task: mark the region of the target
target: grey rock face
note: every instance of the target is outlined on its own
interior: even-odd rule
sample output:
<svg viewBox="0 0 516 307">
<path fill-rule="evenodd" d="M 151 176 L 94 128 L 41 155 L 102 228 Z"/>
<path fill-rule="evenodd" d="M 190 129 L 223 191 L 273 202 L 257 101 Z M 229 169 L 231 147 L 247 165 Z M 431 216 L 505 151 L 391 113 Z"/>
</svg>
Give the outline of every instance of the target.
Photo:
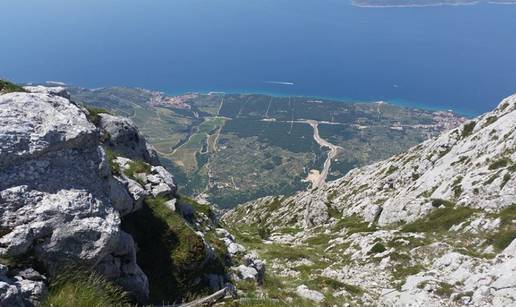
<svg viewBox="0 0 516 307">
<path fill-rule="evenodd" d="M 105 153 L 99 146 L 97 130 L 88 120 L 80 108 L 63 97 L 50 94 L 14 93 L 0 96 L 0 226 L 2 233 L 0 240 L 0 257 L 22 256 L 31 252 L 51 275 L 57 274 L 61 268 L 69 264 L 82 265 L 93 269 L 102 263 L 102 271 L 116 272 L 111 278 L 124 281 L 123 285 L 132 285 L 130 290 L 139 291 L 136 296 L 144 298 L 148 294 L 146 278 L 136 264 L 134 245 L 120 229 L 120 215 L 117 210 L 125 211 L 127 197 L 106 170 Z M 14 290 L 4 285 L 5 298 L 11 297 Z M 19 289 L 33 289 L 28 292 L 37 293 L 36 288 L 29 284 Z M 111 263 L 112 268 L 106 268 L 107 259 L 119 258 Z"/>
<path fill-rule="evenodd" d="M 128 158 L 135 160 L 142 160 L 152 165 L 159 165 L 159 159 L 156 151 L 146 142 L 144 137 L 139 133 L 135 125 L 129 119 L 107 114 L 99 114 L 100 118 L 99 124 L 99 128 L 105 131 L 109 134 L 108 146 L 114 151 Z"/>
<path fill-rule="evenodd" d="M 310 290 L 306 285 L 301 285 L 297 287 L 296 292 L 299 296 L 312 301 L 319 303 L 323 301 L 324 301 L 324 296 L 323 294 L 319 292 L 314 290 Z"/>
<path fill-rule="evenodd" d="M 8 277 L 9 269 L 5 266 L 0 264 L 0 306 L 24 307 L 27 306 L 38 306 L 41 302 L 42 299 L 47 292 L 47 289 L 44 277 L 33 269 L 29 269 L 22 271 L 17 274 L 9 274 L 13 277 Z"/>
<path fill-rule="evenodd" d="M 45 94 L 63 97 L 63 98 L 70 99 L 70 95 L 69 94 L 64 87 L 58 86 L 54 87 L 38 86 L 26 86 L 23 88 L 27 91 L 32 93 Z"/>
</svg>

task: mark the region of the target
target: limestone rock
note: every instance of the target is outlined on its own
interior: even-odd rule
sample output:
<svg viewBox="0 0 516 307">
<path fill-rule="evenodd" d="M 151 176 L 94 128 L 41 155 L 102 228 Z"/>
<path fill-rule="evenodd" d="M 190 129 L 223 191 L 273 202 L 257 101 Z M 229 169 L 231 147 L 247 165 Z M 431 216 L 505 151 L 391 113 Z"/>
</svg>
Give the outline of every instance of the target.
<svg viewBox="0 0 516 307">
<path fill-rule="evenodd" d="M 301 285 L 296 288 L 296 293 L 301 297 L 318 303 L 322 302 L 325 299 L 323 294 L 319 292 L 314 290 L 310 290 L 306 285 Z"/>
<path fill-rule="evenodd" d="M 146 142 L 144 137 L 139 133 L 132 121 L 127 118 L 120 117 L 107 114 L 99 114 L 100 120 L 98 124 L 100 128 L 108 133 L 109 137 L 107 144 L 113 151 L 118 153 L 125 157 L 135 160 L 142 160 L 150 164 L 155 165 L 159 165 L 159 159 L 156 151 Z"/>
<path fill-rule="evenodd" d="M 0 95 L 0 225 L 3 233 L 0 239 L 0 255 L 4 257 L 17 257 L 31 252 L 51 276 L 67 265 L 80 265 L 94 269 L 107 258 L 112 257 L 118 251 L 117 257 L 122 257 L 126 262 L 113 262 L 111 270 L 119 273 L 114 279 L 127 280 L 140 286 L 136 295 L 143 298 L 147 295 L 144 274 L 138 271 L 135 257 L 130 256 L 136 251 L 134 245 L 120 229 L 120 214 L 117 210 L 125 211 L 127 197 L 106 170 L 105 152 L 100 148 L 97 130 L 87 119 L 82 109 L 68 100 L 49 91 L 49 93 L 15 93 Z M 41 287 L 24 281 L 17 290 L 36 294 Z M 6 297 L 17 297 L 7 295 L 14 293 L 11 286 L 4 285 Z M 122 243 L 125 247 L 121 253 L 120 247 Z M 133 270 L 124 270 L 129 265 Z"/>
</svg>

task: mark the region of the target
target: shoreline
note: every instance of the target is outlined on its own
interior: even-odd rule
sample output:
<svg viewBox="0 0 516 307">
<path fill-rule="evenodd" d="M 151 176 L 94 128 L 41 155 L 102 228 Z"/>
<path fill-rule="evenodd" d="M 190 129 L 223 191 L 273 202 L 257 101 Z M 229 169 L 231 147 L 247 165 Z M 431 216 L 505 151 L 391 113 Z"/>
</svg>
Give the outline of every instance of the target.
<svg viewBox="0 0 516 307">
<path fill-rule="evenodd" d="M 473 118 L 483 113 L 481 112 L 473 112 L 454 108 L 450 106 L 442 105 L 433 105 L 428 103 L 413 101 L 401 98 L 393 98 L 387 99 L 383 98 L 371 99 L 365 99 L 345 97 L 338 97 L 317 95 L 297 94 L 287 94 L 269 91 L 246 89 L 230 90 L 223 91 L 219 90 L 215 91 L 202 89 L 204 90 L 178 91 L 171 92 L 169 91 L 162 91 L 165 95 L 172 96 L 178 96 L 195 93 L 207 95 L 211 93 L 222 94 L 260 95 L 276 97 L 293 97 L 317 100 L 320 99 L 344 103 L 375 103 L 382 101 L 395 106 L 412 109 L 417 109 L 430 112 L 437 112 L 442 111 L 447 112 L 451 112 L 459 116 L 468 118 Z"/>
<path fill-rule="evenodd" d="M 91 90 L 114 87 L 118 87 L 133 88 L 163 93 L 164 95 L 171 96 L 180 96 L 193 93 L 202 94 L 231 94 L 254 95 L 262 95 L 276 97 L 294 97 L 310 99 L 321 99 L 344 103 L 373 103 L 381 101 L 397 106 L 406 108 L 415 109 L 432 112 L 444 111 L 446 112 L 450 111 L 456 115 L 468 118 L 473 118 L 483 113 L 481 112 L 473 112 L 454 108 L 450 106 L 414 101 L 401 98 L 382 98 L 366 99 L 346 97 L 302 94 L 298 93 L 288 94 L 272 91 L 253 89 L 229 89 L 225 90 L 201 89 L 194 90 L 188 89 L 170 91 L 170 90 L 157 89 L 138 86 L 126 86 L 112 85 L 93 88 L 65 83 L 63 83 L 65 87 L 73 87 Z M 52 85 L 45 82 L 41 83 L 33 83 L 36 84 L 43 84 Z"/>
</svg>

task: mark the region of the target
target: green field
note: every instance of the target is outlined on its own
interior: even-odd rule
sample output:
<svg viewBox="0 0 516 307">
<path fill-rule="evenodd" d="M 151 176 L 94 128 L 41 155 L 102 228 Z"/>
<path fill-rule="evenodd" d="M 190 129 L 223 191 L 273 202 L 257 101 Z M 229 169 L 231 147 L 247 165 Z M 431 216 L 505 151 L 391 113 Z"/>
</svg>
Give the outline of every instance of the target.
<svg viewBox="0 0 516 307">
<path fill-rule="evenodd" d="M 203 194 L 219 206 L 228 208 L 245 201 L 268 195 L 290 194 L 309 187 L 309 183 L 305 180 L 311 169 L 321 170 L 327 155 L 327 148 L 322 148 L 313 138 L 313 129 L 305 120 L 318 120 L 320 137 L 340 148 L 330 170 L 328 179 L 334 179 L 346 174 L 350 169 L 389 157 L 410 147 L 439 132 L 441 128 L 413 126 L 409 125 L 435 125 L 433 112 L 403 108 L 389 104 L 367 103 L 351 103 L 300 97 L 277 97 L 254 94 L 196 94 L 182 97 L 189 108 L 182 108 L 166 103 L 150 103 L 156 96 L 170 98 L 165 95 L 140 89 L 122 88 L 106 88 L 94 90 L 71 88 L 70 92 L 74 100 L 93 106 L 105 108 L 116 114 L 131 118 L 148 140 L 159 152 L 162 162 L 175 175 L 182 193 L 194 196 Z M 394 125 L 405 125 L 402 130 L 390 129 Z"/>
</svg>

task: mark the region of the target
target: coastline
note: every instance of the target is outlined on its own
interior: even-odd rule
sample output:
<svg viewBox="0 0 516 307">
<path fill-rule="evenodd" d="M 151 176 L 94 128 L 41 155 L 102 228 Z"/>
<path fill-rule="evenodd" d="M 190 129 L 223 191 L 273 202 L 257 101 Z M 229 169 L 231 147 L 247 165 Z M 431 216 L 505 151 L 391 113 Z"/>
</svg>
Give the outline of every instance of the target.
<svg viewBox="0 0 516 307">
<path fill-rule="evenodd" d="M 261 95 L 277 97 L 294 97 L 310 99 L 321 99 L 344 103 L 375 103 L 381 101 L 397 106 L 412 109 L 417 109 L 425 111 L 434 112 L 443 111 L 448 112 L 448 111 L 460 116 L 468 118 L 474 118 L 483 112 L 473 112 L 461 109 L 458 109 L 452 106 L 439 104 L 434 104 L 409 100 L 401 98 L 393 98 L 387 99 L 383 98 L 371 99 L 365 99 L 346 97 L 340 97 L 303 94 L 299 93 L 288 94 L 271 91 L 247 89 L 217 90 L 204 90 L 174 91 L 162 91 L 165 95 L 174 96 L 184 95 L 193 93 L 204 94 L 214 93 L 223 94 Z"/>
<path fill-rule="evenodd" d="M 469 118 L 473 118 L 481 114 L 483 111 L 473 112 L 469 111 L 444 104 L 440 104 L 410 100 L 402 98 L 371 98 L 365 99 L 340 96 L 310 95 L 311 94 L 295 93 L 287 94 L 280 92 L 267 90 L 253 89 L 180 89 L 173 90 L 152 88 L 139 86 L 131 86 L 111 85 L 93 88 L 68 83 L 58 82 L 66 87 L 72 87 L 83 88 L 91 90 L 114 87 L 131 88 L 136 88 L 149 91 L 160 92 L 168 96 L 180 96 L 193 93 L 202 94 L 226 94 L 261 95 L 277 97 L 296 97 L 310 99 L 321 99 L 344 103 L 373 103 L 381 101 L 404 108 L 416 109 L 433 112 L 442 111 L 449 111 L 457 115 Z M 55 82 L 47 82 L 24 83 L 27 84 L 45 84 L 50 85 Z"/>
</svg>

